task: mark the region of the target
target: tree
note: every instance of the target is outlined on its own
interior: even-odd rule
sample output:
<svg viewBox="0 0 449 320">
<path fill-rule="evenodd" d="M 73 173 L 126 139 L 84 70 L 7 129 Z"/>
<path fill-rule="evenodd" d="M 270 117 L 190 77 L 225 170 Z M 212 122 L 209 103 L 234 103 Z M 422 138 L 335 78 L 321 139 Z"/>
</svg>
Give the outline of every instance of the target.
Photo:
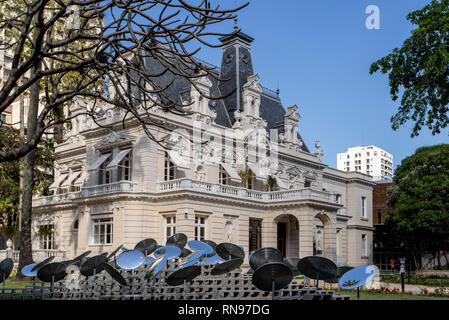
<svg viewBox="0 0 449 320">
<path fill-rule="evenodd" d="M 185 115 L 190 114 L 182 103 L 167 93 L 176 76 L 185 78 L 202 94 L 206 96 L 196 85 L 195 80 L 207 76 L 220 80 L 212 71 L 215 67 L 209 67 L 193 58 L 202 46 L 219 47 L 223 45 L 212 43 L 216 37 L 230 35 L 206 31 L 207 27 L 235 17 L 234 13 L 246 5 L 231 9 L 221 9 L 218 4 L 214 9 L 208 0 L 173 0 L 167 1 L 153 0 L 103 1 L 99 0 L 81 1 L 74 0 L 64 1 L 36 0 L 29 2 L 22 0 L 0 0 L 0 27 L 6 34 L 0 45 L 0 50 L 11 51 L 13 55 L 11 73 L 0 91 L 0 113 L 36 84 L 44 91 L 40 103 L 42 109 L 35 120 L 36 128 L 24 144 L 14 149 L 0 151 L 0 163 L 25 156 L 36 146 L 45 132 L 70 119 L 61 115 L 61 108 L 76 96 L 91 97 L 93 106 L 100 102 L 123 109 L 127 115 L 137 118 L 150 139 L 156 140 L 148 129 L 149 126 L 160 126 L 148 112 L 155 108 L 161 108 L 165 111 Z M 148 70 L 144 67 L 146 58 L 155 59 L 163 66 L 162 70 Z M 165 87 L 161 87 L 158 77 L 170 75 L 172 79 Z M 136 110 L 137 103 L 147 111 L 143 117 Z M 98 118 L 92 108 L 88 113 L 94 120 Z M 104 93 L 108 90 L 115 91 L 114 98 Z M 211 99 L 218 99 L 223 97 L 207 97 Z"/>
<path fill-rule="evenodd" d="M 0 163 L 0 210 L 4 207 L 13 208 L 18 206 L 20 197 L 20 176 L 21 160 L 12 161 Z M 35 187 L 34 194 L 46 195 L 48 192 L 48 188 L 52 182 L 53 175 L 51 170 L 54 164 L 54 140 L 50 138 L 44 138 L 37 149 L 37 167 L 34 173 Z M 19 130 L 3 125 L 0 129 L 0 149 L 10 149 L 23 143 L 23 138 Z"/>
<path fill-rule="evenodd" d="M 388 190 L 389 199 L 387 203 L 388 211 L 385 223 L 389 230 L 394 233 L 401 243 L 403 247 L 409 249 L 415 261 L 417 268 L 422 268 L 421 257 L 422 253 L 427 250 L 434 252 L 443 251 L 448 263 L 449 261 L 446 253 L 449 236 L 449 203 L 446 198 L 449 193 L 449 143 L 435 146 L 420 148 L 411 156 L 404 159 L 396 170 L 394 180 L 395 185 Z"/>
<path fill-rule="evenodd" d="M 396 130 L 410 120 L 414 122 L 411 137 L 418 136 L 423 126 L 427 126 L 431 130 L 433 135 L 437 134 L 449 124 L 449 0 L 443 0 L 439 1 L 433 0 L 430 4 L 419 10 L 409 13 L 407 18 L 410 22 L 418 27 L 412 31 L 412 35 L 404 41 L 402 47 L 393 49 L 392 53 L 371 64 L 370 75 L 379 71 L 384 74 L 388 73 L 391 97 L 393 101 L 397 101 L 402 92 L 402 97 L 398 111 L 391 119 L 393 129 Z"/>
<path fill-rule="evenodd" d="M 208 76 L 219 80 L 212 68 L 199 62 L 193 57 L 200 49 L 198 45 L 217 47 L 222 46 L 212 42 L 216 37 L 230 35 L 206 31 L 207 27 L 235 17 L 234 13 L 243 7 L 222 10 L 219 5 L 212 7 L 209 0 L 171 0 L 167 1 L 153 0 L 104 1 L 98 0 L 83 1 L 35 0 L 30 2 L 23 0 L 0 0 L 0 30 L 4 31 L 0 44 L 0 50 L 11 52 L 13 56 L 11 72 L 0 91 L 0 113 L 29 91 L 30 101 L 28 113 L 26 138 L 22 144 L 13 148 L 0 150 L 0 162 L 11 161 L 24 157 L 22 201 L 22 243 L 20 255 L 19 268 L 32 261 L 31 246 L 31 217 L 36 149 L 45 133 L 52 133 L 73 118 L 62 110 L 76 97 L 86 97 L 91 99 L 91 104 L 85 114 L 92 117 L 98 126 L 96 108 L 98 103 L 124 111 L 124 120 L 130 117 L 136 118 L 150 139 L 160 143 L 150 132 L 149 126 L 164 127 L 160 122 L 152 120 L 151 111 L 155 108 L 160 108 L 164 111 L 184 115 L 190 114 L 188 107 L 167 93 L 176 77 L 187 79 L 205 98 L 218 99 L 223 97 L 207 97 L 197 86 L 194 80 Z M 162 70 L 149 70 L 144 66 L 147 58 L 158 60 Z M 163 76 L 170 76 L 172 80 L 162 87 L 157 79 Z"/>
</svg>

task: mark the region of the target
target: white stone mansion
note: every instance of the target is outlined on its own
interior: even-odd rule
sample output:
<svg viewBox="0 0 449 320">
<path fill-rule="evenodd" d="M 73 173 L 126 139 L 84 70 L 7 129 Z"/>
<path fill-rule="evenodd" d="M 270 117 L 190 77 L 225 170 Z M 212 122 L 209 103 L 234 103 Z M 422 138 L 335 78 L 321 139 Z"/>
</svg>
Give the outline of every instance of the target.
<svg viewBox="0 0 449 320">
<path fill-rule="evenodd" d="M 209 239 L 218 243 L 231 242 L 243 246 L 246 254 L 260 247 L 275 247 L 280 249 L 286 257 L 303 257 L 316 254 L 325 256 L 340 264 L 353 266 L 370 264 L 372 260 L 372 182 L 369 176 L 361 173 L 339 171 L 322 163 L 322 153 L 318 142 L 314 153 L 309 152 L 298 131 L 299 114 L 297 106 L 290 106 L 286 112 L 277 94 L 262 87 L 253 69 L 251 54 L 252 37 L 241 32 L 221 39 L 224 44 L 221 68 L 216 75 L 229 81 L 219 82 L 212 77 L 197 79 L 197 86 L 212 97 L 226 97 L 219 100 L 209 100 L 201 96 L 187 80 L 176 78 L 168 93 L 181 102 L 191 103 L 193 114 L 186 117 L 153 109 L 152 118 L 161 121 L 163 127 L 150 129 L 153 135 L 164 142 L 164 147 L 150 140 L 140 124 L 134 118 L 128 118 L 123 129 L 123 113 L 117 108 L 102 106 L 101 127 L 81 113 L 92 107 L 87 100 L 76 99 L 70 108 L 71 115 L 81 114 L 73 120 L 64 142 L 58 145 L 56 151 L 55 180 L 51 187 L 53 195 L 34 199 L 33 208 L 33 248 L 65 250 L 67 259 L 90 249 L 93 253 L 110 252 L 121 244 L 130 249 L 139 241 L 146 238 L 154 238 L 160 244 L 165 244 L 166 238 L 175 233 L 184 233 L 190 239 Z M 155 61 L 148 59 L 145 67 L 155 69 L 159 67 Z M 170 75 L 160 76 L 161 83 L 168 83 Z M 53 229 L 53 236 L 38 230 Z M 204 143 L 191 143 L 196 139 Z"/>
</svg>

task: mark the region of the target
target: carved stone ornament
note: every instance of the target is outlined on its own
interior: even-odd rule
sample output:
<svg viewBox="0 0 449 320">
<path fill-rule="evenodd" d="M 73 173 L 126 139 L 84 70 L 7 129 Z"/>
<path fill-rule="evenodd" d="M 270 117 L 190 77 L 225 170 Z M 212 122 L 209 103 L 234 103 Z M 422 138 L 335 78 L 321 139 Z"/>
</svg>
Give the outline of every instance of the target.
<svg viewBox="0 0 449 320">
<path fill-rule="evenodd" d="M 231 63 L 234 58 L 234 56 L 232 54 L 228 53 L 225 58 L 225 61 L 227 64 Z"/>
</svg>

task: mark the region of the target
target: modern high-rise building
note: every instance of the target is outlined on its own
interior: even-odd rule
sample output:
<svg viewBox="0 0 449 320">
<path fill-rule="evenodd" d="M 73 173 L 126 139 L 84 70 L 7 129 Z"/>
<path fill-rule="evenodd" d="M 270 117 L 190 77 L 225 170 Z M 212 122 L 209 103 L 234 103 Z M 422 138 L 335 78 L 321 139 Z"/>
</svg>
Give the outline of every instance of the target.
<svg viewBox="0 0 449 320">
<path fill-rule="evenodd" d="M 347 149 L 347 152 L 337 154 L 337 168 L 343 171 L 350 172 L 354 171 L 370 175 L 376 180 L 392 179 L 393 174 L 393 156 L 384 150 L 372 145 L 370 146 L 359 146 Z"/>
</svg>

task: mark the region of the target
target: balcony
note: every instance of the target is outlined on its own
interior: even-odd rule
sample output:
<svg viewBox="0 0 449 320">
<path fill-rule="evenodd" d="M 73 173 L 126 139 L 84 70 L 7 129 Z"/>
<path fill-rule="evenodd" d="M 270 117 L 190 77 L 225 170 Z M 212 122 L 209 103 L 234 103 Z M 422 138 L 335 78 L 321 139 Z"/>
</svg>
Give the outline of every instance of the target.
<svg viewBox="0 0 449 320">
<path fill-rule="evenodd" d="M 191 191 L 214 195 L 227 197 L 245 200 L 249 200 L 264 203 L 269 203 L 307 200 L 318 201 L 337 204 L 335 195 L 327 192 L 315 190 L 308 188 L 294 190 L 267 192 L 246 189 L 246 188 L 211 183 L 189 179 L 177 179 L 179 180 L 174 180 L 157 183 L 157 193 L 166 193 L 180 191 Z"/>
<path fill-rule="evenodd" d="M 137 188 L 136 187 L 137 184 L 130 181 L 120 181 L 115 183 L 100 185 L 89 187 L 83 187 L 80 192 L 73 192 L 48 196 L 44 197 L 34 198 L 33 201 L 33 207 L 49 205 L 65 204 L 70 202 L 75 199 L 96 196 L 100 195 L 104 195 L 127 192 L 135 192 Z"/>
<path fill-rule="evenodd" d="M 59 204 L 70 203 L 72 200 L 80 197 L 81 192 L 69 192 L 71 193 L 58 194 L 36 198 L 34 198 L 32 203 L 33 207 L 35 206 L 39 206 L 55 204 Z"/>
<path fill-rule="evenodd" d="M 32 252 L 33 257 L 33 261 L 40 262 L 52 256 L 55 256 L 54 262 L 59 262 L 65 260 L 66 256 L 66 252 L 64 250 L 52 249 L 33 249 Z M 18 250 L 6 249 L 8 250 L 0 250 L 0 261 L 8 257 L 13 259 L 14 263 L 18 263 L 20 251 Z"/>
<path fill-rule="evenodd" d="M 130 192 L 136 192 L 136 183 L 129 181 L 121 181 L 118 182 L 89 187 L 83 187 L 81 193 L 81 197 L 89 197 L 93 196 L 113 194 L 117 193 Z"/>
</svg>

